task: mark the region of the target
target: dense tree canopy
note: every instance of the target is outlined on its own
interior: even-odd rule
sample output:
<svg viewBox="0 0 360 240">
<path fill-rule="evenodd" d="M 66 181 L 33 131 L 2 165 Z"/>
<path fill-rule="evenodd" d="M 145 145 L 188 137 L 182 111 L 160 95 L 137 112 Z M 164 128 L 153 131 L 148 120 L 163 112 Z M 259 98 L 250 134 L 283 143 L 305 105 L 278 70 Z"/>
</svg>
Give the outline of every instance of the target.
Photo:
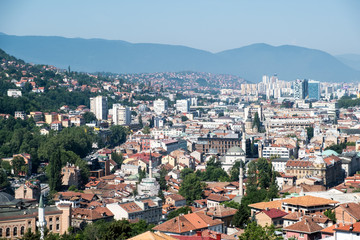
<svg viewBox="0 0 360 240">
<path fill-rule="evenodd" d="M 191 202 L 198 199 L 201 199 L 203 195 L 203 190 L 205 186 L 205 184 L 201 182 L 200 178 L 194 173 L 189 173 L 185 178 L 182 183 L 179 192 L 180 196 L 181 195 L 189 202 Z"/>
</svg>

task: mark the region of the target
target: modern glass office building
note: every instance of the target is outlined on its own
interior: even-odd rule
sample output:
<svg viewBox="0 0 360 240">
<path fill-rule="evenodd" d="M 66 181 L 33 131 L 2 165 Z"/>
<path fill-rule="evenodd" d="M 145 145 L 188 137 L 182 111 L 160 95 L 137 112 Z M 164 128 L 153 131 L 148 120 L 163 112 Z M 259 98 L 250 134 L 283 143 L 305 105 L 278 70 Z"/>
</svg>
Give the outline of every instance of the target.
<svg viewBox="0 0 360 240">
<path fill-rule="evenodd" d="M 320 88 L 320 83 L 319 81 L 309 80 L 308 83 L 308 98 L 312 100 L 320 100 L 321 91 Z"/>
</svg>

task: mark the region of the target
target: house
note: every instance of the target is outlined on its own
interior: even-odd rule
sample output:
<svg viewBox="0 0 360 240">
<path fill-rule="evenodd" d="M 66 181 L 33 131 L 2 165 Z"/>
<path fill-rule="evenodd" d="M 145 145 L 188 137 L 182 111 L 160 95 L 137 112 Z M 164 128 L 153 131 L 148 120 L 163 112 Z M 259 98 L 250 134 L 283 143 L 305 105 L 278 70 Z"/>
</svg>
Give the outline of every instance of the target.
<svg viewBox="0 0 360 240">
<path fill-rule="evenodd" d="M 278 209 L 272 208 L 273 209 L 269 209 L 263 210 L 255 215 L 255 219 L 258 224 L 263 227 L 267 226 L 266 225 L 270 226 L 273 225 L 276 227 L 282 227 L 283 225 L 283 217 L 287 215 L 288 213 Z"/>
<path fill-rule="evenodd" d="M 136 199 L 128 202 L 116 203 L 107 204 L 107 206 L 114 215 L 114 218 L 117 220 L 126 219 L 131 221 L 134 220 L 138 220 L 142 219 L 149 223 L 158 223 L 162 217 L 162 200 L 157 197 L 150 197 L 148 198 Z"/>
<path fill-rule="evenodd" d="M 56 193 L 54 198 L 55 204 L 56 206 L 60 204 L 71 204 L 72 209 L 73 208 L 76 208 L 89 203 L 93 201 L 95 201 L 99 199 L 97 195 L 93 194 L 68 191 L 66 192 L 60 192 Z"/>
<path fill-rule="evenodd" d="M 322 213 L 315 213 L 307 215 L 305 215 L 301 212 L 293 212 L 283 217 L 284 222 L 283 226 L 286 227 L 291 225 L 306 218 L 310 218 L 311 219 L 322 227 L 325 228 L 326 228 L 334 224 L 335 223 Z"/>
<path fill-rule="evenodd" d="M 134 237 L 127 239 L 130 240 L 178 240 L 177 238 L 169 236 L 163 233 L 159 232 L 155 232 L 147 231 L 147 232 L 140 234 Z"/>
<path fill-rule="evenodd" d="M 182 196 L 178 194 L 170 194 L 172 195 L 167 195 L 165 198 L 165 203 L 176 207 L 181 207 L 186 205 L 186 199 Z"/>
<path fill-rule="evenodd" d="M 337 221 L 337 223 L 347 224 L 351 224 L 360 221 L 360 204 L 351 202 L 353 203 L 347 203 L 341 204 L 335 208 L 335 214 Z"/>
<path fill-rule="evenodd" d="M 327 209 L 331 209 L 335 207 L 335 206 L 338 202 L 336 201 L 324 198 L 307 195 L 307 196 L 296 197 L 283 200 L 281 207 L 283 211 L 290 212 L 303 212 L 305 215 L 311 213 L 319 212 L 323 212 L 327 210 Z"/>
<path fill-rule="evenodd" d="M 296 239 L 301 240 L 320 239 L 321 235 L 321 232 L 320 232 L 323 228 L 311 219 L 307 218 L 303 220 L 291 225 L 284 228 L 283 229 L 284 233 L 285 231 L 286 238 L 290 238 L 292 237 Z"/>
<path fill-rule="evenodd" d="M 113 220 L 114 216 L 110 210 L 108 208 L 104 207 L 97 207 L 93 209 L 76 208 L 72 209 L 71 215 L 72 214 L 71 226 L 77 228 L 83 229 L 87 224 L 93 223 L 98 221 L 103 220 L 106 222 L 109 222 Z"/>
<path fill-rule="evenodd" d="M 154 227 L 153 230 L 158 231 L 170 235 L 194 235 L 197 231 L 201 231 L 207 229 L 222 233 L 225 231 L 224 227 L 224 223 L 218 219 L 214 219 L 208 216 L 203 212 L 196 212 L 192 213 L 178 216 L 163 223 Z"/>
<path fill-rule="evenodd" d="M 230 198 L 230 197 L 217 194 L 210 194 L 207 198 L 207 206 L 208 208 L 217 206 L 224 202 L 232 200 Z"/>
<path fill-rule="evenodd" d="M 219 205 L 215 207 L 211 207 L 204 210 L 205 214 L 214 218 L 214 219 L 218 219 L 224 222 L 224 224 L 226 227 L 230 227 L 234 215 L 235 215 L 237 211 L 238 210 L 233 208 L 227 207 L 224 205 Z"/>
<path fill-rule="evenodd" d="M 40 185 L 38 181 L 32 181 L 34 182 L 28 181 L 26 181 L 25 184 L 21 184 L 20 187 L 15 190 L 15 198 L 18 199 L 35 199 L 38 201 L 40 198 L 41 190 Z"/>
<path fill-rule="evenodd" d="M 285 199 L 281 200 L 276 200 L 268 202 L 262 202 L 251 204 L 249 206 L 251 209 L 251 216 L 254 217 L 256 213 L 260 212 L 260 211 L 273 208 L 280 209 L 281 209 L 282 203 Z"/>
<path fill-rule="evenodd" d="M 335 233 L 335 239 L 348 240 L 360 240 L 360 222 L 356 222 L 356 223 L 340 226 L 339 227 L 334 229 Z"/>
</svg>

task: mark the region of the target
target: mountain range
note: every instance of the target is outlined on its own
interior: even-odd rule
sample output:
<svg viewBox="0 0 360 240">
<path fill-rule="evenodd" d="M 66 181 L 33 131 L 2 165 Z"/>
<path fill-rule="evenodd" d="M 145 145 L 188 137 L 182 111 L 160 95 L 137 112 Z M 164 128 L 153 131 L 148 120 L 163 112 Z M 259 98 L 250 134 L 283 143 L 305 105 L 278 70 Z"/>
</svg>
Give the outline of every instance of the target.
<svg viewBox="0 0 360 240">
<path fill-rule="evenodd" d="M 145 43 L 130 43 L 125 41 L 115 40 L 73 38 L 39 36 L 20 36 L 8 35 L 0 33 L 0 48 L 12 55 L 28 62 L 53 65 L 60 68 L 66 68 L 70 66 L 72 70 L 90 72 L 137 73 L 164 72 L 193 71 L 237 75 L 251 82 L 259 82 L 263 74 L 278 74 L 279 79 L 291 81 L 298 78 L 306 78 L 329 82 L 351 82 L 360 80 L 360 69 L 354 69 L 357 65 L 351 62 L 348 56 L 339 56 L 339 59 L 323 51 L 290 45 L 274 46 L 261 43 L 215 53 L 183 46 Z"/>
</svg>

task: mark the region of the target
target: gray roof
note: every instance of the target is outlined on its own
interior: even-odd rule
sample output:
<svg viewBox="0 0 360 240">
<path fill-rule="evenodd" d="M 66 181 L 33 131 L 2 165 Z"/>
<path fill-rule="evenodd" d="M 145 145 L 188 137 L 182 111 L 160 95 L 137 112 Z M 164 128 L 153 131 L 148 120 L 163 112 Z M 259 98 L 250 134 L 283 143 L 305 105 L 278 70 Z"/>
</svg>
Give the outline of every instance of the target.
<svg viewBox="0 0 360 240">
<path fill-rule="evenodd" d="M 20 202 L 22 201 L 17 199 L 16 199 L 12 196 L 11 195 L 4 192 L 0 192 L 0 206 L 12 206 L 16 205 Z"/>
<path fill-rule="evenodd" d="M 242 148 L 241 148 L 237 146 L 235 146 L 231 147 L 229 150 L 228 148 L 227 154 L 236 153 L 245 154 Z"/>
</svg>

